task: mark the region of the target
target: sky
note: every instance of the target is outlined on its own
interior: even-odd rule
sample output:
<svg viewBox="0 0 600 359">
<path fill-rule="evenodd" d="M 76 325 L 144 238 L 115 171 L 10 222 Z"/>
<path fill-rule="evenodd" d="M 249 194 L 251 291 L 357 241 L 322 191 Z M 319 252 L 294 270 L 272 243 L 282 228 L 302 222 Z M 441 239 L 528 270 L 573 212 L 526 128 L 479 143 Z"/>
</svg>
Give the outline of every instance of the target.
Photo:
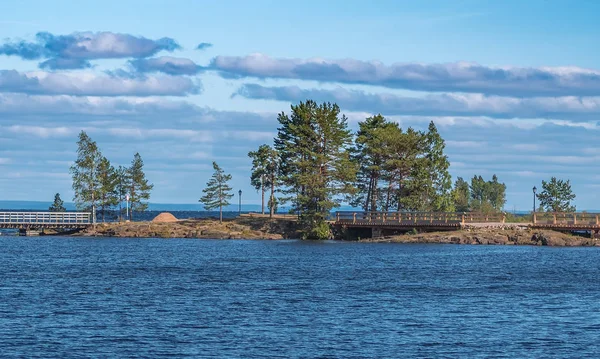
<svg viewBox="0 0 600 359">
<path fill-rule="evenodd" d="M 452 178 L 495 175 L 507 185 L 506 210 L 531 210 L 533 203 L 532 187 L 554 176 L 571 182 L 578 210 L 599 209 L 600 165 L 600 52 L 595 45 L 600 31 L 596 16 L 600 9 L 600 2 L 547 0 L 513 1 L 337 1 L 175 1 L 143 0 L 88 2 L 26 0 L 0 3 L 0 200 L 51 201 L 57 191 L 67 202 L 73 198 L 69 168 L 76 157 L 78 132 L 85 130 L 114 165 L 128 165 L 137 151 L 142 155 L 148 180 L 154 184 L 151 203 L 197 203 L 212 172 L 212 160 L 233 176 L 232 187 L 243 192 L 243 203 L 260 204 L 260 195 L 249 185 L 250 161 L 246 154 L 264 143 L 271 144 L 278 127 L 277 114 L 290 111 L 290 105 L 309 99 L 338 103 L 353 129 L 366 117 L 379 113 L 405 127 L 425 130 L 432 120 L 445 140 Z"/>
</svg>

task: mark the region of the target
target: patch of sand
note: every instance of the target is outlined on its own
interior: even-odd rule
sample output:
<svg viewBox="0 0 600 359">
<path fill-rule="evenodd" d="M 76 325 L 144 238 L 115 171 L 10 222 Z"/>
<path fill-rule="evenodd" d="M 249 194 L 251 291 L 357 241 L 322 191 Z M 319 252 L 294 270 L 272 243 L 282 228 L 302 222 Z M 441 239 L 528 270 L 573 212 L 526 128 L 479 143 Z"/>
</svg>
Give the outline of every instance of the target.
<svg viewBox="0 0 600 359">
<path fill-rule="evenodd" d="M 170 213 L 166 212 L 162 212 L 164 213 L 161 213 L 152 220 L 152 222 L 157 223 L 168 223 L 177 222 L 178 220 L 177 218 Z"/>
</svg>

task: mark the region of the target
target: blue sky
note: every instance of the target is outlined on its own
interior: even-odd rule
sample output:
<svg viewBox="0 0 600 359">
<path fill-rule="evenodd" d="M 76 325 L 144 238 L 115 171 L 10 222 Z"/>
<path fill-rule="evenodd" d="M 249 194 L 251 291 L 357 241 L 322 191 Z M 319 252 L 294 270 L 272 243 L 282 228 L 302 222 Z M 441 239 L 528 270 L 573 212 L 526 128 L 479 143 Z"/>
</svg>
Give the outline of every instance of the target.
<svg viewBox="0 0 600 359">
<path fill-rule="evenodd" d="M 244 203 L 259 203 L 259 195 L 249 185 L 250 162 L 245 154 L 263 143 L 271 143 L 277 127 L 276 114 L 307 98 L 339 103 L 354 129 L 363 118 L 379 112 L 404 126 L 424 129 L 432 119 L 446 140 L 453 178 L 496 175 L 508 185 L 506 209 L 529 210 L 532 204 L 532 187 L 553 176 L 572 180 L 578 209 L 598 209 L 600 147 L 598 143 L 600 104 L 600 52 L 594 48 L 600 31 L 595 16 L 600 10 L 600 3 L 592 1 L 376 1 L 302 1 L 111 1 L 74 3 L 70 1 L 0 2 L 0 200 L 51 200 L 57 191 L 68 201 L 72 196 L 69 166 L 75 158 L 77 134 L 84 128 L 114 164 L 127 165 L 136 151 L 142 155 L 150 181 L 156 184 L 150 201 L 157 203 L 197 203 L 215 160 L 233 175 L 233 187 L 244 191 Z"/>
</svg>

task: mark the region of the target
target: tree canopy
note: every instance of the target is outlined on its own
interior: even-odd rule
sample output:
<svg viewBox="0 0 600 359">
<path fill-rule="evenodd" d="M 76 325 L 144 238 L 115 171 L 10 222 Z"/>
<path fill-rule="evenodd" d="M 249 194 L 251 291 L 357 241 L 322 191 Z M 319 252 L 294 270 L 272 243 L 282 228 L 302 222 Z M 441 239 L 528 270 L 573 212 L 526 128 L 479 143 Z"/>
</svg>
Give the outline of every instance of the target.
<svg viewBox="0 0 600 359">
<path fill-rule="evenodd" d="M 207 183 L 205 188 L 203 190 L 204 195 L 200 198 L 199 202 L 203 203 L 206 210 L 211 210 L 219 208 L 219 219 L 222 223 L 222 217 L 223 207 L 230 204 L 229 200 L 233 197 L 232 188 L 228 183 L 233 177 L 229 174 L 225 174 L 224 170 L 220 168 L 216 162 L 212 162 L 214 173 Z"/>
<path fill-rule="evenodd" d="M 54 201 L 53 204 L 49 207 L 49 211 L 52 212 L 65 212 L 66 210 L 65 206 L 64 208 L 64 203 L 62 199 L 61 198 L 59 193 L 56 193 L 54 197 Z"/>
<path fill-rule="evenodd" d="M 353 188 L 356 172 L 355 164 L 350 157 L 350 148 L 352 144 L 352 134 L 348 127 L 347 118 L 340 114 L 339 106 L 329 103 L 318 104 L 311 100 L 291 106 L 291 114 L 281 113 L 278 117 L 279 127 L 275 143 L 280 159 L 280 178 L 285 187 L 283 191 L 288 197 L 284 199 L 293 202 L 293 208 L 300 214 L 300 224 L 307 238 L 328 238 L 330 234 L 326 220 L 331 210 L 340 205 L 341 200 L 354 192 Z"/>
<path fill-rule="evenodd" d="M 550 182 L 542 181 L 542 191 L 536 195 L 541 204 L 539 206 L 550 212 L 575 212 L 576 208 L 573 204 L 572 206 L 571 203 L 576 197 L 571 188 L 570 180 L 564 181 L 555 177 L 551 177 Z"/>
</svg>

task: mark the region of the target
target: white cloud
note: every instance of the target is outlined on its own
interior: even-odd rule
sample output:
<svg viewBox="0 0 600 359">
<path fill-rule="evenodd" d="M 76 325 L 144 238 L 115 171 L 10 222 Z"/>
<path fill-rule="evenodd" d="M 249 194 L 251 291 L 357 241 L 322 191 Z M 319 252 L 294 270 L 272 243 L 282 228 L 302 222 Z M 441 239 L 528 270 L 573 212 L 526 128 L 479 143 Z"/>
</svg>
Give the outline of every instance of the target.
<svg viewBox="0 0 600 359">
<path fill-rule="evenodd" d="M 515 96 L 593 96 L 600 95 L 600 71 L 575 67 L 493 67 L 464 62 L 437 64 L 409 63 L 397 63 L 388 65 L 375 61 L 369 62 L 351 59 L 331 60 L 316 58 L 305 59 L 283 58 L 273 58 L 263 54 L 253 54 L 246 56 L 216 56 L 208 67 L 217 71 L 224 77 L 238 78 L 243 77 L 296 79 L 338 83 L 364 84 L 421 91 L 450 92 L 467 92 Z"/>
<path fill-rule="evenodd" d="M 165 75 L 137 77 L 123 77 L 111 75 L 100 75 L 87 72 L 70 73 L 46 72 L 40 71 L 20 73 L 15 70 L 0 70 L 0 92 L 45 95 L 101 96 L 184 96 L 199 93 L 200 85 L 198 81 L 186 77 Z"/>
</svg>

